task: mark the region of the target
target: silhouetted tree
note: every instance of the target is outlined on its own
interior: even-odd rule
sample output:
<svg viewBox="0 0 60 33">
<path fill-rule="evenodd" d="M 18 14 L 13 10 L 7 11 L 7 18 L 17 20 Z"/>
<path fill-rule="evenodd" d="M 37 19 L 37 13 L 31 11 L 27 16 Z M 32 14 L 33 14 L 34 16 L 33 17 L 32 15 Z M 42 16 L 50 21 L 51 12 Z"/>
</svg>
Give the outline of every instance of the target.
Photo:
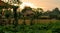
<svg viewBox="0 0 60 33">
<path fill-rule="evenodd" d="M 37 8 L 37 10 L 35 11 L 42 12 L 43 12 L 43 9 L 41 8 Z"/>
<path fill-rule="evenodd" d="M 26 11 L 32 10 L 31 9 L 31 8 L 26 6 L 22 11 L 24 22 L 23 20 L 23 24 L 27 24 L 25 22 L 25 18 L 27 14 Z M 25 14 L 26 14 L 26 15 L 25 16 Z"/>
<path fill-rule="evenodd" d="M 15 22 L 14 21 L 15 27 L 18 23 L 17 14 L 17 8 L 20 6 L 14 6 L 13 9 L 14 13 L 13 11 L 14 14 Z M 17 0 L 13 1 L 14 4 L 16 4 L 20 5 L 22 3 L 20 2 L 22 1 Z M 14 2 L 15 2 L 16 3 L 14 3 Z"/>
<path fill-rule="evenodd" d="M 30 23 L 32 26 L 33 22 L 32 24 L 33 19 L 32 16 L 33 18 L 33 13 L 34 13 L 31 7 L 26 6 L 22 11 L 23 16 L 25 17 L 24 20 L 24 24 L 25 22 L 25 18 L 26 18 L 30 17 L 28 18 L 32 21 Z"/>
<path fill-rule="evenodd" d="M 58 8 L 54 8 L 56 9 L 53 9 L 50 15 L 51 18 L 57 18 L 60 14 L 60 12 Z"/>
<path fill-rule="evenodd" d="M 35 15 L 36 20 L 37 19 L 40 18 L 41 14 L 42 16 L 43 9 L 41 8 L 37 8 Z"/>
</svg>

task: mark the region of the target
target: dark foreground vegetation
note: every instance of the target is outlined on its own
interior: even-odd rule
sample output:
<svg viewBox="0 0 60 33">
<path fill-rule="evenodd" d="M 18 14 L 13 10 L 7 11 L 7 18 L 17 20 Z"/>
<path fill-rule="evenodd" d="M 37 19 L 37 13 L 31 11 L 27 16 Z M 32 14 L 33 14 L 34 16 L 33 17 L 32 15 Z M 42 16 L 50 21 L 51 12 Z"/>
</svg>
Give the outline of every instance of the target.
<svg viewBox="0 0 60 33">
<path fill-rule="evenodd" d="M 53 22 L 50 23 L 46 24 L 48 23 L 44 24 L 44 23 L 39 24 L 27 25 L 22 25 L 24 24 L 20 25 L 17 25 L 16 27 L 13 25 L 8 25 L 0 26 L 0 33 L 60 33 L 60 22 L 51 23 Z"/>
<path fill-rule="evenodd" d="M 17 13 L 11 12 L 11 10 L 10 11 L 9 10 L 2 11 L 0 10 L 0 33 L 60 33 L 60 21 L 57 21 L 57 22 L 53 23 L 54 21 L 52 22 L 50 21 L 51 23 L 45 24 L 45 23 L 34 24 L 33 21 L 35 18 L 37 20 L 40 19 L 41 20 L 41 19 L 45 19 L 48 20 L 49 19 L 49 20 L 55 19 L 55 20 L 60 20 L 60 10 L 58 8 L 56 8 L 54 10 L 51 11 L 43 12 L 43 9 L 40 8 L 38 8 L 38 10 L 36 9 L 36 13 L 35 10 L 32 10 L 32 8 L 29 7 L 26 7 L 22 10 L 22 12 L 17 12 Z M 25 22 L 26 19 L 30 19 L 30 25 L 26 25 Z M 23 24 L 18 24 L 18 21 L 19 19 L 23 19 Z M 14 23 L 10 24 L 12 18 L 13 20 L 12 22 L 15 22 L 16 24 L 13 24 Z M 20 20 L 19 22 L 21 22 Z M 40 22 L 42 22 L 42 21 L 40 21 Z M 39 10 L 40 10 L 40 13 Z M 7 23 L 7 22 L 9 22 Z M 5 24 L 3 25 L 3 24 Z M 7 19 L 7 20 L 6 20 Z M 4 21 L 3 20 L 4 20 Z M 36 21 L 35 21 L 36 22 Z M 39 22 L 39 21 L 38 22 Z M 46 21 L 47 22 L 47 21 Z M 2 23 L 2 24 L 1 24 Z M 5 23 L 6 23 L 6 24 Z M 7 25 L 6 25 L 7 24 Z"/>
</svg>

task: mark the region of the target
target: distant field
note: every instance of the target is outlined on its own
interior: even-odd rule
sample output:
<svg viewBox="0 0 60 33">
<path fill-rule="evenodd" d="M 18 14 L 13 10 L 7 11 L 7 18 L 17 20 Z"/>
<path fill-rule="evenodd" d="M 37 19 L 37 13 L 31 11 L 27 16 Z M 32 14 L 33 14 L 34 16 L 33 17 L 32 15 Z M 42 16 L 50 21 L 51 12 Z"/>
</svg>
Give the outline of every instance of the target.
<svg viewBox="0 0 60 33">
<path fill-rule="evenodd" d="M 32 21 L 34 24 L 43 23 L 44 24 L 49 23 L 53 22 L 51 23 L 60 22 L 60 20 L 52 19 L 33 19 Z M 18 24 L 23 24 L 24 20 L 22 19 L 18 19 Z M 28 24 L 30 24 L 31 20 L 29 19 L 25 19 L 25 23 Z M 6 23 L 10 21 L 9 20 L 5 19 L 6 21 Z M 13 19 L 11 19 L 10 22 L 12 23 L 13 21 Z"/>
<path fill-rule="evenodd" d="M 53 20 L 47 19 L 37 19 L 39 20 L 35 19 L 31 22 L 36 23 L 48 23 L 52 22 L 52 23 L 56 22 L 60 22 L 60 20 L 51 19 Z M 25 20 L 26 24 L 30 24 L 30 21 L 32 20 L 27 19 Z M 18 20 L 19 24 L 22 24 L 24 20 L 22 19 L 20 19 Z"/>
</svg>

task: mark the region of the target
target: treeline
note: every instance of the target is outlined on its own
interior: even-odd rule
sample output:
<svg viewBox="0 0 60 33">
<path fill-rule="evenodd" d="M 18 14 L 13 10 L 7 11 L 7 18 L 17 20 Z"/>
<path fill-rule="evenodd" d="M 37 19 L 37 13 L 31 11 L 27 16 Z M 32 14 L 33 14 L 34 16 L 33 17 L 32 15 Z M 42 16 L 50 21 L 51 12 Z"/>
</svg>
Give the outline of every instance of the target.
<svg viewBox="0 0 60 33">
<path fill-rule="evenodd" d="M 18 12 L 18 17 L 21 18 L 25 17 L 27 19 L 31 18 L 29 19 L 33 18 L 34 19 L 60 19 L 60 12 L 59 8 L 54 8 L 52 11 L 48 10 L 45 12 L 44 11 L 42 8 L 38 8 L 36 9 L 28 7 L 26 7 L 20 12 Z"/>
<path fill-rule="evenodd" d="M 22 12 L 17 12 L 17 15 L 18 19 L 25 19 L 23 18 L 28 19 L 60 19 L 60 12 L 59 8 L 54 8 L 52 11 L 48 10 L 45 12 L 44 11 L 42 8 L 38 8 L 36 9 L 29 7 L 25 7 L 25 8 L 20 11 Z M 7 10 L 3 11 L 0 9 L 0 16 L 5 16 L 5 18 L 14 18 L 14 14 L 11 10 Z"/>
</svg>

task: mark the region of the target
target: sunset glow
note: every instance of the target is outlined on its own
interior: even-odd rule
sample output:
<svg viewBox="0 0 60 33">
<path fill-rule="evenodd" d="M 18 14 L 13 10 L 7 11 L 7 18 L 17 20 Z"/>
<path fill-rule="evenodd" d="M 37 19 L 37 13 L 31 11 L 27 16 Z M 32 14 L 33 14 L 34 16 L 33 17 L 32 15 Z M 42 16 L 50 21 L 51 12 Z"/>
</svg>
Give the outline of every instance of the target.
<svg viewBox="0 0 60 33">
<path fill-rule="evenodd" d="M 43 8 L 45 10 L 51 10 L 55 8 L 56 7 L 58 7 L 60 10 L 60 0 L 20 0 L 23 2 L 28 2 L 34 5 L 38 8 Z"/>
<path fill-rule="evenodd" d="M 32 8 L 37 8 L 34 4 L 27 2 L 23 2 L 20 6 L 20 8 L 25 8 L 23 7 L 28 6 Z"/>
<path fill-rule="evenodd" d="M 60 0 L 21 0 L 22 4 L 20 5 L 22 9 L 23 8 L 26 6 L 29 6 L 33 8 L 43 8 L 45 10 L 51 10 L 57 7 L 60 9 Z M 7 0 L 3 0 L 1 1 L 8 2 L 8 0 Z M 16 5 L 16 4 L 15 3 L 15 5 Z"/>
</svg>

